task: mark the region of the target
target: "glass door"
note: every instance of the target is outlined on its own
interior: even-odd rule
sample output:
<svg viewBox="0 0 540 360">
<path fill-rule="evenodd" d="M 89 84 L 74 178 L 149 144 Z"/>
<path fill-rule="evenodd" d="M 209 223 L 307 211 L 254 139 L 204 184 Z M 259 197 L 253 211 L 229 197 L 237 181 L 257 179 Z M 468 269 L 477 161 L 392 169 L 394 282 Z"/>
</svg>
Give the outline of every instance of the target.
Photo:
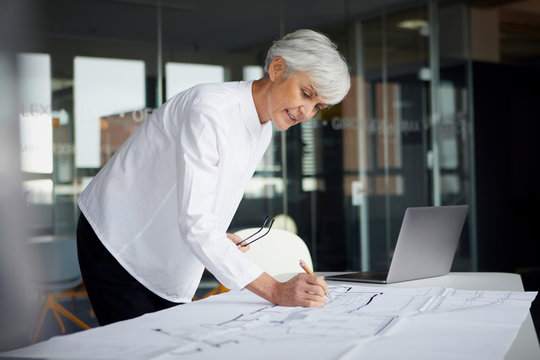
<svg viewBox="0 0 540 360">
<path fill-rule="evenodd" d="M 348 28 L 333 36 L 346 48 L 353 74 L 351 91 L 341 104 L 321 113 L 314 119 L 287 131 L 288 181 L 289 212 L 299 223 L 299 233 L 310 246 L 316 269 L 330 271 L 383 269 L 389 267 L 406 207 L 472 204 L 471 162 L 471 126 L 468 45 L 455 39 L 456 25 L 464 35 L 467 9 L 454 1 L 441 6 L 436 2 L 428 2 L 422 5 L 391 12 L 383 11 L 376 16 L 355 19 Z M 471 233 L 467 221 L 454 265 L 455 269 L 468 270 L 473 269 Z M 453 37 L 452 46 L 445 45 L 447 37 Z"/>
</svg>

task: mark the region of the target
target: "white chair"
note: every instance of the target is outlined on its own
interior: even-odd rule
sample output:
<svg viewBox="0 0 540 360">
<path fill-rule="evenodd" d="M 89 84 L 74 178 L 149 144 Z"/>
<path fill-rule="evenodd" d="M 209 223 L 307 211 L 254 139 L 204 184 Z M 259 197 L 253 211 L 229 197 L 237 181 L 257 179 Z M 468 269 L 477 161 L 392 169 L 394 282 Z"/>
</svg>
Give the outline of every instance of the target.
<svg viewBox="0 0 540 360">
<path fill-rule="evenodd" d="M 297 235 L 291 232 L 280 229 L 272 228 L 267 235 L 252 243 L 246 254 L 266 272 L 273 277 L 284 274 L 302 273 L 305 271 L 299 266 L 299 261 L 302 260 L 313 270 L 313 265 L 310 253 L 308 248 L 302 239 Z M 246 228 L 235 233 L 243 239 L 260 230 L 260 228 Z"/>
</svg>

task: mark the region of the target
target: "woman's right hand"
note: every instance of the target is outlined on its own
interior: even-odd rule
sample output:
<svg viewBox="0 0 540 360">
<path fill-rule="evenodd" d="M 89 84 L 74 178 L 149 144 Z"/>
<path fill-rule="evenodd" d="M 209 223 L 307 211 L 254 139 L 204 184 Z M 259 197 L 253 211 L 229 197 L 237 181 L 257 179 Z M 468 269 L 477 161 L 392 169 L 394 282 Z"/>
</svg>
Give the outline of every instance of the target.
<svg viewBox="0 0 540 360">
<path fill-rule="evenodd" d="M 286 282 L 279 282 L 265 272 L 262 275 L 246 286 L 246 288 L 251 291 L 269 301 L 278 305 L 287 306 L 321 307 L 328 302 L 324 296 L 327 289 L 327 285 L 322 276 L 318 276 L 305 274 L 299 274 Z"/>
<path fill-rule="evenodd" d="M 319 276 L 304 274 L 299 274 L 286 282 L 278 282 L 277 288 L 276 301 L 277 305 L 292 306 L 317 307 L 324 306 L 327 302 L 325 296 L 325 292 L 327 292 L 327 286 L 323 276 Z"/>
</svg>

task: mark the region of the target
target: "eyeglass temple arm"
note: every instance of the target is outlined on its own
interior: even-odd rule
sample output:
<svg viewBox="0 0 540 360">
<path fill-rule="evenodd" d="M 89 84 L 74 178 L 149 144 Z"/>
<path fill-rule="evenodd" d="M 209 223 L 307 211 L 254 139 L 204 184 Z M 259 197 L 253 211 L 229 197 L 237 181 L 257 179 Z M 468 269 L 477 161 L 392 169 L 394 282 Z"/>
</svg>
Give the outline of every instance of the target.
<svg viewBox="0 0 540 360">
<path fill-rule="evenodd" d="M 247 246 L 256 241 L 267 235 L 269 233 L 272 226 L 274 222 L 274 219 L 272 219 L 267 230 L 264 234 L 246 244 L 240 246 L 243 247 Z"/>
<path fill-rule="evenodd" d="M 240 245 L 251 238 L 256 235 L 263 230 L 265 226 L 268 221 L 269 217 L 267 215 L 263 223 L 263 224 L 260 229 L 246 238 L 236 244 L 237 246 Z M 272 221 L 273 223 L 273 220 Z"/>
</svg>

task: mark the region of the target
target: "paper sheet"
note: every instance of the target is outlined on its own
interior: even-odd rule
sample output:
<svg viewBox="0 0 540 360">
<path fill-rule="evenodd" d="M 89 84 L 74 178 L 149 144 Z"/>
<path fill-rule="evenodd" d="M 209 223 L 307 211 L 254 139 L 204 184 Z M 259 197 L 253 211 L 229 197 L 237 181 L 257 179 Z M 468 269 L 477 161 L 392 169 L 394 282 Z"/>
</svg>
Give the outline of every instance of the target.
<svg viewBox="0 0 540 360">
<path fill-rule="evenodd" d="M 449 288 L 412 288 L 366 287 L 359 285 L 339 285 L 329 287 L 331 301 L 321 308 L 284 307 L 272 305 L 247 291 L 227 293 L 140 317 L 135 319 L 52 339 L 38 344 L 1 355 L 16 357 L 42 357 L 80 359 L 104 359 L 117 358 L 166 360 L 179 358 L 188 359 L 232 358 L 247 359 L 273 359 L 298 357 L 313 359 L 376 359 L 387 358 L 414 359 L 503 359 L 528 312 L 529 308 L 537 293 L 531 292 L 453 290 Z"/>
</svg>

